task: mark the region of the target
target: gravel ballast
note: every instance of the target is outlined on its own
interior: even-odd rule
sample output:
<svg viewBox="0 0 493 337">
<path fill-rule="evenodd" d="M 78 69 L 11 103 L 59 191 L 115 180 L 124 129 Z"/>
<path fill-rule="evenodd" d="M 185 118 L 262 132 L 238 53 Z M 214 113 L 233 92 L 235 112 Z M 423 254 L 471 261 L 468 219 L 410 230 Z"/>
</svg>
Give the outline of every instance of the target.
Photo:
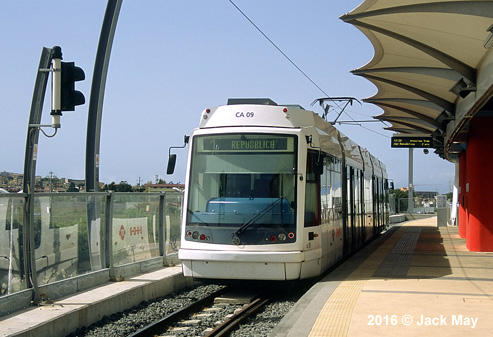
<svg viewBox="0 0 493 337">
<path fill-rule="evenodd" d="M 155 321 L 159 320 L 175 311 L 188 305 L 196 300 L 207 296 L 223 287 L 219 285 L 201 285 L 195 287 L 187 288 L 169 295 L 151 301 L 143 302 L 137 306 L 131 309 L 105 317 L 98 322 L 88 327 L 83 327 L 68 336 L 75 337 L 127 336 Z M 273 329 L 296 302 L 301 295 L 299 291 L 297 291 L 276 299 L 255 315 L 249 318 L 236 330 L 231 333 L 231 336 L 238 337 L 253 336 L 257 337 L 268 336 Z M 183 332 L 173 332 L 172 335 L 177 336 L 202 336 L 203 326 L 217 321 L 223 319 L 225 314 L 217 312 L 217 316 L 210 316 L 202 323 Z M 226 309 L 227 312 L 235 309 Z"/>
</svg>

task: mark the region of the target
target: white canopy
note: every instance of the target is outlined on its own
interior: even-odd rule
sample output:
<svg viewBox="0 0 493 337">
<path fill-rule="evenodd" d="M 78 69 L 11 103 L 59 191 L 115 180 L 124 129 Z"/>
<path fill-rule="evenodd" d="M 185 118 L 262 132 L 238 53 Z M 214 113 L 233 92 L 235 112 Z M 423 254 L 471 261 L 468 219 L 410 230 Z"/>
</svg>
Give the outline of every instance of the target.
<svg viewBox="0 0 493 337">
<path fill-rule="evenodd" d="M 372 97 L 364 100 L 382 108 L 384 113 L 373 118 L 388 121 L 392 126 L 387 129 L 404 134 L 419 134 L 433 137 L 437 155 L 452 159 L 455 149 L 454 144 L 465 141 L 461 134 L 466 131 L 467 122 L 477 113 L 491 105 L 490 100 L 493 95 L 493 57 L 492 53 L 493 37 L 493 1 L 366 0 L 358 7 L 340 18 L 345 22 L 350 23 L 362 31 L 374 46 L 375 54 L 372 60 L 364 66 L 351 72 L 367 79 L 377 86 L 378 92 Z"/>
</svg>

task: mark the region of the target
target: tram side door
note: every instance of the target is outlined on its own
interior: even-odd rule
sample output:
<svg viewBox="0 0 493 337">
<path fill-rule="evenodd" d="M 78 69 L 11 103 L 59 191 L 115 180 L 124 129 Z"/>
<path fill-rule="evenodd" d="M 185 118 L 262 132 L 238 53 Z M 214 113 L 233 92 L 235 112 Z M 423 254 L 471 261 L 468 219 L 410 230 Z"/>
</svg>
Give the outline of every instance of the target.
<svg viewBox="0 0 493 337">
<path fill-rule="evenodd" d="M 373 206 L 374 212 L 374 232 L 375 234 L 380 232 L 380 224 L 381 226 L 380 219 L 381 206 L 380 203 L 380 192 L 379 179 L 375 176 L 373 176 L 373 202 L 374 208 Z"/>
<path fill-rule="evenodd" d="M 347 183 L 346 192 L 346 218 L 344 232 L 345 249 L 347 254 L 351 252 L 355 249 L 355 211 L 354 207 L 355 207 L 354 170 L 352 167 L 348 166 L 346 168 L 346 185 Z"/>
<path fill-rule="evenodd" d="M 354 227 L 353 232 L 354 238 L 353 236 L 354 246 L 355 249 L 361 246 L 363 242 L 363 233 L 364 225 L 363 210 L 361 202 L 362 202 L 362 187 L 361 170 L 357 169 L 353 169 L 352 175 L 353 181 L 353 225 Z"/>
<path fill-rule="evenodd" d="M 320 273 L 321 264 L 319 263 L 321 251 L 321 242 L 322 238 L 321 227 L 321 208 L 320 185 L 320 178 L 323 166 L 323 159 L 319 151 L 308 151 L 307 162 L 305 198 L 304 227 L 304 241 L 305 261 L 302 267 L 302 277 L 309 277 L 317 275 Z"/>
</svg>

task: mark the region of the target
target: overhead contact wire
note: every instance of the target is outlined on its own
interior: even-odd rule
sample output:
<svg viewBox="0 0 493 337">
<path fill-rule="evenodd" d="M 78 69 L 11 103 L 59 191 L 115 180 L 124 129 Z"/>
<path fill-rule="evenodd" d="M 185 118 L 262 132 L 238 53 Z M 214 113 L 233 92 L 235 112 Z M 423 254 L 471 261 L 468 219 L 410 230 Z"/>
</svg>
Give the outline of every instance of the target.
<svg viewBox="0 0 493 337">
<path fill-rule="evenodd" d="M 283 56 L 304 76 L 304 77 L 323 93 L 326 97 L 330 97 L 316 82 L 299 67 L 282 49 L 263 32 L 232 0 L 227 0 L 255 27 Z M 385 135 L 365 127 L 358 123 L 357 125 L 367 130 L 382 136 L 389 138 L 389 137 Z M 353 117 L 346 113 L 346 115 L 354 121 Z M 340 109 L 341 107 L 336 103 L 337 107 Z"/>
<path fill-rule="evenodd" d="M 232 0 L 228 0 L 247 20 L 266 38 L 284 57 L 299 71 L 316 87 L 325 95 L 328 97 L 330 96 L 318 85 L 307 74 L 286 54 L 260 29 Z"/>
</svg>

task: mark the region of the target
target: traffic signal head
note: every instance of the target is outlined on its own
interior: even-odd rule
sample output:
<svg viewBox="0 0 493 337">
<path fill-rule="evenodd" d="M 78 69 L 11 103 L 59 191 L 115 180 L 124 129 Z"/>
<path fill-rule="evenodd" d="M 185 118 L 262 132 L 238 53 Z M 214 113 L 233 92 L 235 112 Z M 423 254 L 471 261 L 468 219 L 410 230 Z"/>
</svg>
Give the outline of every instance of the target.
<svg viewBox="0 0 493 337">
<path fill-rule="evenodd" d="M 85 103 L 85 98 L 82 92 L 75 90 L 75 82 L 85 80 L 85 74 L 82 68 L 75 66 L 74 62 L 61 62 L 61 111 L 75 111 L 75 106 L 80 105 Z"/>
</svg>

